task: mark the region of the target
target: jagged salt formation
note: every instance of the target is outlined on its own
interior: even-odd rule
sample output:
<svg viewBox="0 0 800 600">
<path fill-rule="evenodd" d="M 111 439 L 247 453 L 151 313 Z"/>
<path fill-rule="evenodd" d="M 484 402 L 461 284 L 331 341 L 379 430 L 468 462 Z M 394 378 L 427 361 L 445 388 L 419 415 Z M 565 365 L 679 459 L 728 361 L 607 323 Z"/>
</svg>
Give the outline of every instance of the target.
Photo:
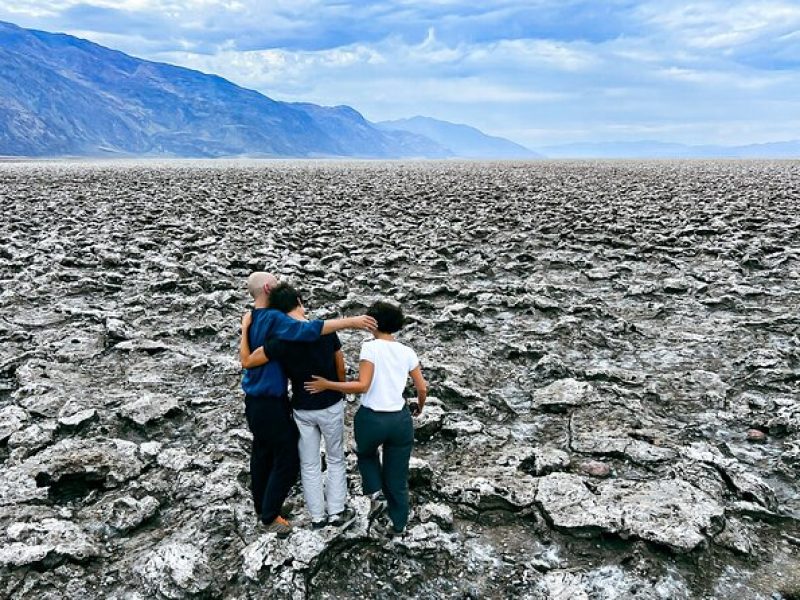
<svg viewBox="0 0 800 600">
<path fill-rule="evenodd" d="M 147 163 L 7 164 L 0 167 L 0 508 L 0 596 L 14 598 L 499 597 L 545 599 L 793 598 L 800 595 L 800 344 L 800 167 L 795 163 L 530 163 L 175 163 L 162 167 Z M 347 529 L 306 530 L 301 495 L 292 495 L 298 530 L 285 542 L 263 533 L 253 517 L 247 488 L 249 433 L 244 422 L 235 352 L 246 274 L 267 265 L 299 283 L 318 317 L 358 311 L 380 296 L 402 301 L 411 319 L 402 336 L 420 352 L 434 395 L 419 421 L 411 481 L 415 512 L 408 535 L 393 543 L 369 531 L 352 453 L 348 459 L 356 521 Z M 352 369 L 363 334 L 344 334 L 343 341 Z"/>
</svg>

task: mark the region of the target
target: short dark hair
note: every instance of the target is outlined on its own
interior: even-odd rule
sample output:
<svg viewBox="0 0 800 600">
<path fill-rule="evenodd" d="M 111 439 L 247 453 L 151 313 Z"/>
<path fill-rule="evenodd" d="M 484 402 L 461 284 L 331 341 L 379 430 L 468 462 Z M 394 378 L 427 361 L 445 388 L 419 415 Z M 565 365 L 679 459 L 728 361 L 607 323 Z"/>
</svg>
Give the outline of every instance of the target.
<svg viewBox="0 0 800 600">
<path fill-rule="evenodd" d="M 371 305 L 366 314 L 372 317 L 377 321 L 377 330 L 384 333 L 394 333 L 400 330 L 404 324 L 404 316 L 401 308 L 388 302 L 382 301 L 377 301 Z"/>
<path fill-rule="evenodd" d="M 269 298 L 269 307 L 285 313 L 291 312 L 302 303 L 302 298 L 299 292 L 293 287 L 286 283 L 280 283 L 270 291 Z"/>
</svg>

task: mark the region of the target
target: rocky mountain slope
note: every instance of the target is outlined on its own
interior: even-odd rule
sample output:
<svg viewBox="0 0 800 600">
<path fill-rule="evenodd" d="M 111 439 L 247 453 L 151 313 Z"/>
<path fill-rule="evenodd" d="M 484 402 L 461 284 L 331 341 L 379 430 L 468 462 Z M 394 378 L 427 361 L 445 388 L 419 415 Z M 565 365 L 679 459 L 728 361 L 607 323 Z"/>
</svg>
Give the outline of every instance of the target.
<svg viewBox="0 0 800 600">
<path fill-rule="evenodd" d="M 240 87 L 220 77 L 170 65 L 141 60 L 71 36 L 27 30 L 0 21 L 0 155 L 47 156 L 79 155 L 98 156 L 130 155 L 219 157 L 228 155 L 281 156 L 446 157 L 452 153 L 428 139 L 412 134 L 380 131 L 350 107 L 323 107 L 277 102 L 257 92 Z"/>
<path fill-rule="evenodd" d="M 714 599 L 783 600 L 800 597 L 800 257 L 796 233 L 800 224 L 800 167 L 791 163 L 441 163 L 289 163 L 177 162 L 161 169 L 149 164 L 7 164 L 0 166 L 0 507 L 0 598 L 488 598 L 642 600 Z M 297 283 L 317 317 L 360 312 L 377 297 L 402 302 L 410 319 L 400 338 L 416 348 L 431 386 L 431 401 L 417 423 L 411 484 L 414 515 L 407 535 L 392 542 L 369 529 L 352 451 L 348 455 L 350 492 L 359 518 L 348 528 L 311 530 L 297 489 L 291 497 L 297 530 L 284 542 L 263 531 L 253 514 L 248 485 L 249 434 L 244 420 L 236 347 L 247 273 L 266 266 Z M 341 336 L 352 373 L 365 333 Z"/>
</svg>

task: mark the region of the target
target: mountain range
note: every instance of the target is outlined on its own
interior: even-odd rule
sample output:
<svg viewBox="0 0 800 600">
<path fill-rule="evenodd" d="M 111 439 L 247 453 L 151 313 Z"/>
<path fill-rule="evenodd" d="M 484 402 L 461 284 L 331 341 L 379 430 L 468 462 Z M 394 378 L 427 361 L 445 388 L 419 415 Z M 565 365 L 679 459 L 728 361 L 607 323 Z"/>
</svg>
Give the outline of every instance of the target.
<svg viewBox="0 0 800 600">
<path fill-rule="evenodd" d="M 348 106 L 326 107 L 308 103 L 278 102 L 256 91 L 245 89 L 220 77 L 171 65 L 138 59 L 73 36 L 24 29 L 9 23 L 0 22 L 0 156 L 156 156 L 355 157 L 388 158 L 414 157 L 441 158 L 459 156 L 441 137 L 435 140 L 404 127 L 379 126 L 366 120 L 359 112 Z M 477 143 L 482 135 L 493 148 L 499 141 L 475 130 Z"/>
<path fill-rule="evenodd" d="M 585 143 L 569 143 L 541 148 L 536 152 L 503 138 L 490 136 L 470 126 L 422 117 L 372 123 L 350 106 L 322 106 L 310 103 L 277 101 L 258 92 L 241 87 L 221 77 L 163 63 L 142 60 L 73 36 L 26 29 L 0 21 L 0 156 L 171 156 L 204 157 L 239 156 L 264 157 L 460 158 L 522 159 L 547 158 L 773 158 L 800 157 L 800 140 L 741 146 L 694 146 L 653 141 Z"/>
<path fill-rule="evenodd" d="M 400 130 L 423 136 L 451 150 L 455 155 L 465 158 L 524 159 L 537 158 L 542 158 L 542 155 L 504 138 L 489 136 L 477 129 L 464 124 L 456 124 L 427 117 L 418 116 L 406 119 L 379 122 L 375 124 L 383 130 L 388 131 Z"/>
</svg>

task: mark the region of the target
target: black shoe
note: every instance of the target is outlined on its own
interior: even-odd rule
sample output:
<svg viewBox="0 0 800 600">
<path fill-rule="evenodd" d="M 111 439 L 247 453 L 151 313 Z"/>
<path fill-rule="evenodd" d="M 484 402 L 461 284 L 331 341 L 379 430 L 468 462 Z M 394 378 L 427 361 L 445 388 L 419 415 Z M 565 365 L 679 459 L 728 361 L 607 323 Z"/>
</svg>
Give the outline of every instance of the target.
<svg viewBox="0 0 800 600">
<path fill-rule="evenodd" d="M 372 526 L 372 530 L 381 535 L 391 538 L 400 537 L 406 533 L 406 529 L 404 528 L 400 530 L 396 529 L 390 519 L 386 518 L 380 518 L 375 520 Z"/>
<path fill-rule="evenodd" d="M 329 523 L 325 520 L 320 520 L 322 521 L 312 521 L 311 525 L 312 529 L 317 530 L 325 528 L 328 524 Z"/>
<path fill-rule="evenodd" d="M 329 519 L 329 524 L 337 527 L 345 525 L 353 521 L 356 515 L 356 513 L 354 509 L 348 506 L 346 506 L 342 511 L 334 515 L 331 515 Z"/>
<path fill-rule="evenodd" d="M 387 502 L 382 492 L 378 491 L 370 495 L 370 508 L 368 516 L 370 521 L 374 520 L 379 515 L 383 513 L 387 508 Z"/>
</svg>

